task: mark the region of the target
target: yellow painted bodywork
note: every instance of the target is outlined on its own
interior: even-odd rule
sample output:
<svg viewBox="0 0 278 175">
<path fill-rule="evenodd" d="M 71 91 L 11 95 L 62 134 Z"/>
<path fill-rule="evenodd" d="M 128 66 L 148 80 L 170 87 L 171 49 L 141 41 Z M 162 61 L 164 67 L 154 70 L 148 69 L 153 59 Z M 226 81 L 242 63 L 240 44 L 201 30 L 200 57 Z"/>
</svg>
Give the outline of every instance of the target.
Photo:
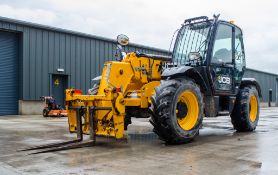
<svg viewBox="0 0 278 175">
<path fill-rule="evenodd" d="M 121 62 L 111 61 L 105 62 L 102 73 L 102 77 L 97 95 L 83 95 L 79 93 L 75 93 L 75 89 L 66 89 L 66 108 L 68 111 L 69 132 L 76 132 L 77 125 L 76 118 L 76 112 L 71 107 L 82 107 L 84 110 L 82 130 L 84 134 L 89 134 L 91 127 L 89 121 L 89 109 L 93 107 L 108 109 L 106 110 L 96 110 L 93 115 L 95 132 L 96 136 L 110 136 L 119 139 L 124 138 L 124 118 L 126 114 L 126 107 L 132 106 L 142 108 L 148 108 L 151 102 L 150 98 L 154 93 L 154 88 L 160 84 L 161 74 L 161 70 L 162 61 L 144 57 L 137 57 L 135 53 L 129 53 Z"/>
</svg>

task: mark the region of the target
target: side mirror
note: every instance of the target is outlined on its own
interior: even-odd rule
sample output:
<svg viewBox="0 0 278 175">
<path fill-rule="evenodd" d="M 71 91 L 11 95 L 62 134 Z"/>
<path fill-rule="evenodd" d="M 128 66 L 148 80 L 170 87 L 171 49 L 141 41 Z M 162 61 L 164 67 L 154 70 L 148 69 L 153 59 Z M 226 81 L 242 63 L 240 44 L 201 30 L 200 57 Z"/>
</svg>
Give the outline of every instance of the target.
<svg viewBox="0 0 278 175">
<path fill-rule="evenodd" d="M 128 45 L 129 41 L 129 38 L 125 35 L 121 34 L 117 36 L 117 40 L 118 44 L 122 45 L 120 46 L 124 46 Z"/>
<path fill-rule="evenodd" d="M 201 55 L 199 52 L 190 52 L 188 55 L 189 61 L 200 60 L 202 56 Z"/>
</svg>

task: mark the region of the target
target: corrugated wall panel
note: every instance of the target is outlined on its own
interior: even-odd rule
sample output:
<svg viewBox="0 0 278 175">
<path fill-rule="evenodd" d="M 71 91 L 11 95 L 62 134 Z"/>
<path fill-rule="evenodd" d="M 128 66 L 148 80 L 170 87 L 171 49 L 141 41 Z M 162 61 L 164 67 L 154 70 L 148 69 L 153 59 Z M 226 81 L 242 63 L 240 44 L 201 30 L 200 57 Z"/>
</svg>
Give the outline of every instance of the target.
<svg viewBox="0 0 278 175">
<path fill-rule="evenodd" d="M 90 62 L 90 69 L 91 73 L 90 71 L 91 78 L 95 77 L 96 75 L 96 66 L 97 68 L 96 63 L 96 56 L 95 52 L 96 42 L 95 40 L 90 40 L 90 59 L 91 57 Z"/>
<path fill-rule="evenodd" d="M 11 30 L 15 30 L 13 31 L 17 30 L 17 28 L 16 24 L 9 24 L 9 29 Z"/>
<path fill-rule="evenodd" d="M 96 40 L 95 42 L 96 46 L 95 44 L 95 51 L 94 49 L 95 54 L 96 68 L 96 72 L 95 70 L 97 76 L 98 75 L 100 74 L 100 68 L 101 70 L 100 66 L 101 62 L 100 64 L 100 59 L 99 58 L 101 53 L 96 51 L 100 50 L 100 42 Z"/>
<path fill-rule="evenodd" d="M 115 59 L 114 56 L 116 45 L 115 41 L 108 39 L 81 34 L 76 33 L 53 28 L 33 25 L 31 24 L 2 21 L 0 20 L 0 28 L 7 30 L 22 31 L 22 50 L 23 54 L 22 57 L 23 70 L 22 74 L 23 90 L 23 100 L 38 100 L 39 97 L 43 95 L 51 95 L 50 81 L 52 74 L 59 74 L 56 68 L 62 68 L 65 70 L 64 74 L 68 75 L 69 84 L 71 87 L 80 88 L 85 91 L 90 87 L 92 78 L 101 74 L 104 61 Z M 275 85 L 276 76 L 262 73 L 247 71 L 246 76 L 249 74 L 252 77 L 256 77 L 262 86 L 264 99 L 267 100 L 268 90 L 270 88 L 275 89 Z M 131 44 L 123 49 L 130 52 L 136 50 L 141 52 L 167 55 L 167 51 L 158 49 L 153 49 L 149 47 L 145 47 Z M 275 98 L 275 92 L 274 90 L 273 98 Z"/>
<path fill-rule="evenodd" d="M 80 72 L 80 83 L 78 88 L 81 88 L 83 91 L 86 90 L 85 87 L 85 81 L 86 69 L 85 69 L 86 67 L 85 58 L 86 60 L 85 55 L 85 39 L 83 38 L 81 38 L 81 43 L 80 58 L 80 70 L 76 70 Z"/>
<path fill-rule="evenodd" d="M 69 74 L 70 72 L 70 60 L 71 62 L 70 57 L 70 53 L 71 55 L 70 48 L 70 36 L 66 35 L 65 36 L 65 74 Z"/>
<path fill-rule="evenodd" d="M 22 41 L 23 45 L 22 47 L 23 49 L 23 58 L 21 58 L 23 61 L 23 68 L 22 72 L 23 76 L 23 83 L 22 88 L 23 86 L 22 98 L 25 99 L 30 99 L 30 90 L 29 92 L 30 86 L 30 55 L 30 40 L 29 29 L 28 27 L 24 27 L 23 32 L 24 32 L 22 36 L 23 42 Z"/>
<path fill-rule="evenodd" d="M 22 74 L 23 70 L 23 59 L 22 61 L 23 55 L 23 48 L 21 47 L 23 44 L 23 40 L 21 32 L 18 35 L 19 40 L 18 47 L 19 54 L 18 57 L 18 61 L 19 65 L 18 65 L 19 81 L 18 85 L 19 87 L 19 100 L 22 100 L 23 98 L 23 72 Z"/>
<path fill-rule="evenodd" d="M 24 27 L 19 25 L 16 25 L 16 31 L 18 31 L 22 32 L 24 29 Z"/>
<path fill-rule="evenodd" d="M 4 21 L 2 25 L 4 29 L 9 29 L 9 23 L 5 22 Z"/>
<path fill-rule="evenodd" d="M 113 43 L 108 43 L 108 55 L 109 55 L 108 59 L 110 59 L 114 60 L 114 56 L 113 47 Z"/>
<path fill-rule="evenodd" d="M 42 76 L 41 81 L 44 82 L 49 82 L 49 77 L 48 73 L 49 69 L 49 36 L 48 31 L 43 31 L 42 46 Z M 42 87 L 42 94 L 39 95 L 45 94 L 49 94 L 49 87 L 48 83 L 41 83 Z"/>
<path fill-rule="evenodd" d="M 57 68 L 61 68 L 65 69 L 66 67 L 66 55 L 65 57 L 66 53 L 65 55 L 66 51 L 66 43 L 65 43 L 66 41 L 65 34 L 60 34 L 59 43 L 59 64 Z"/>
<path fill-rule="evenodd" d="M 90 46 L 90 41 L 91 40 L 87 39 L 85 41 L 85 89 L 88 89 L 90 85 L 91 75 L 91 66 L 90 68 L 91 62 L 91 58 L 92 60 L 91 56 L 90 51 L 91 53 Z"/>
<path fill-rule="evenodd" d="M 272 89 L 273 95 L 272 94 L 273 103 L 276 99 L 276 80 L 278 77 L 277 75 L 262 72 L 250 69 L 246 69 L 248 70 L 246 71 L 244 77 L 247 77 L 256 78 L 256 79 L 259 83 L 261 87 L 262 91 L 263 101 L 267 102 L 269 98 L 269 89 Z"/>
<path fill-rule="evenodd" d="M 71 36 L 70 39 L 70 49 L 71 47 L 70 53 L 71 51 L 70 58 L 70 68 L 69 72 L 70 74 L 69 81 L 70 81 L 69 83 L 71 87 L 76 87 L 76 80 L 75 82 L 76 78 L 76 63 L 75 65 L 76 57 L 76 38 L 75 36 Z"/>
<path fill-rule="evenodd" d="M 44 65 L 42 63 L 43 59 L 42 55 L 43 53 L 42 48 L 43 40 L 42 36 L 42 32 L 41 30 L 37 30 L 36 33 L 36 53 L 35 58 L 36 62 L 35 67 L 36 67 L 35 78 L 36 78 L 35 82 L 36 86 L 35 91 L 35 99 L 37 99 L 43 94 L 42 89 L 43 84 L 40 82 L 44 81 L 42 79 L 42 68 Z"/>
<path fill-rule="evenodd" d="M 106 59 L 105 57 L 104 42 L 103 41 L 99 41 L 99 57 L 96 59 L 99 59 L 99 65 L 98 65 L 100 68 L 100 64 L 101 66 Z"/>
<path fill-rule="evenodd" d="M 48 72 L 51 73 L 49 72 L 54 72 L 54 63 L 55 63 L 54 59 L 55 51 L 54 53 L 55 43 L 54 32 L 49 32 L 49 36 L 48 49 L 48 57 L 49 55 L 48 60 L 49 60 L 48 63 L 49 67 L 48 65 Z"/>
<path fill-rule="evenodd" d="M 56 32 L 55 31 L 54 38 L 54 61 L 53 72 L 56 71 L 59 66 L 60 60 L 60 53 L 59 55 L 60 51 L 60 34 Z"/>
<path fill-rule="evenodd" d="M 82 67 L 81 62 L 81 40 L 78 36 L 77 38 L 76 45 L 76 53 L 75 66 L 76 64 L 75 69 L 76 71 L 74 72 L 76 75 L 75 81 L 76 83 L 74 87 L 77 88 L 81 88 L 81 80 L 80 82 L 81 74 L 81 65 Z"/>
<path fill-rule="evenodd" d="M 70 73 L 70 69 L 71 69 L 70 65 L 72 64 L 70 64 L 71 60 L 71 47 L 70 49 L 71 45 L 71 39 L 69 35 L 66 35 L 65 42 L 65 72 L 68 76 Z"/>
<path fill-rule="evenodd" d="M 36 87 L 39 82 L 36 83 L 36 61 L 37 63 L 36 54 L 36 30 L 34 29 L 30 29 L 30 49 L 29 47 L 30 53 L 30 62 L 29 60 L 30 67 L 30 71 L 29 76 L 30 80 L 29 89 L 30 99 L 36 99 L 36 95 L 35 90 L 36 92 Z"/>
</svg>

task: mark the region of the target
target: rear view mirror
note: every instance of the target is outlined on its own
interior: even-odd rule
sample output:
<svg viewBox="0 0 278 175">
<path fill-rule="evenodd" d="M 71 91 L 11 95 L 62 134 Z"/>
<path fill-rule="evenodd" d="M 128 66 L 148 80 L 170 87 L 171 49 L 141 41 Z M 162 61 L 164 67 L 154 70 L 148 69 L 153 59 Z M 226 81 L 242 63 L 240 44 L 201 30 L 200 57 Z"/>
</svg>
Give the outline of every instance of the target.
<svg viewBox="0 0 278 175">
<path fill-rule="evenodd" d="M 117 40 L 118 44 L 123 45 L 121 46 L 125 46 L 128 45 L 129 41 L 129 38 L 125 35 L 121 34 L 117 36 Z"/>
</svg>

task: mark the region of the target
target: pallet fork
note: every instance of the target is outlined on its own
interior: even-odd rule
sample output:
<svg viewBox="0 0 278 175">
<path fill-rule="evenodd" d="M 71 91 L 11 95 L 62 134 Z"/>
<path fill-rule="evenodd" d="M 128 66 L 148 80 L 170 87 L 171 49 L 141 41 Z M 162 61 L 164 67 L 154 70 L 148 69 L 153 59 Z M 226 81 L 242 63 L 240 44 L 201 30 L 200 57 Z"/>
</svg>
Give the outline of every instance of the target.
<svg viewBox="0 0 278 175">
<path fill-rule="evenodd" d="M 63 142 L 60 142 L 42 145 L 27 148 L 19 150 L 17 151 L 28 151 L 41 150 L 41 151 L 34 152 L 29 154 L 36 154 L 53 152 L 77 148 L 94 146 L 96 141 L 96 136 L 94 131 L 94 127 L 93 116 L 96 110 L 111 110 L 111 108 L 109 108 L 91 107 L 89 111 L 90 127 L 91 125 L 90 132 L 90 139 L 86 141 L 83 140 L 82 121 L 82 115 L 84 108 L 82 107 L 73 107 L 69 108 L 76 111 L 76 116 L 77 126 L 76 131 L 77 135 L 77 139 L 72 140 Z"/>
</svg>

